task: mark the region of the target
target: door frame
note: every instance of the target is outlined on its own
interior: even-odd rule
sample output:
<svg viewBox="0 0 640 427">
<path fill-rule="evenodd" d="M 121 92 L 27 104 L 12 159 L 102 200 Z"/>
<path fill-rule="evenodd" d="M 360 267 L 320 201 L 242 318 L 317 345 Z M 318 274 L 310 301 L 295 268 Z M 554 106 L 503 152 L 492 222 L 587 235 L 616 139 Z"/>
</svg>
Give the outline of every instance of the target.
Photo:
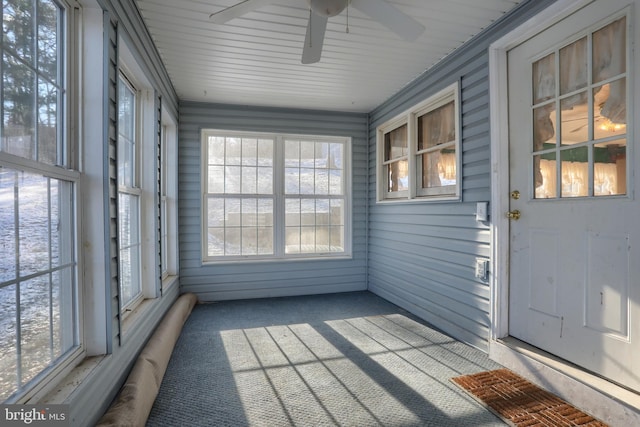
<svg viewBox="0 0 640 427">
<path fill-rule="evenodd" d="M 509 338 L 509 221 L 505 214 L 509 209 L 509 149 L 507 52 L 522 43 L 596 0 L 559 0 L 522 24 L 492 43 L 488 50 L 489 61 L 491 162 L 491 246 L 492 268 L 490 274 L 490 316 L 489 357 L 499 363 L 582 408 L 588 408 L 593 415 L 614 425 L 640 425 L 640 396 L 601 378 L 586 372 L 517 340 Z"/>
</svg>

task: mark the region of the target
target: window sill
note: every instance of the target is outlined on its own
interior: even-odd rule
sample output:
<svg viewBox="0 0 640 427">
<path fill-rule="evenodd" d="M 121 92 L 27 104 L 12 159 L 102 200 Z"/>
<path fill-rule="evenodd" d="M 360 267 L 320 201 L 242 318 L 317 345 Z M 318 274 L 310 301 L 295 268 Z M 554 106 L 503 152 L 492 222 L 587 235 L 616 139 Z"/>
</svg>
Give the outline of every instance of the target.
<svg viewBox="0 0 640 427">
<path fill-rule="evenodd" d="M 122 341 L 124 342 L 129 334 L 135 327 L 145 316 L 151 309 L 155 304 L 160 302 L 160 298 L 154 298 L 152 299 L 144 299 L 133 308 L 133 310 L 129 312 L 122 322 L 121 328 L 122 332 Z"/>
<path fill-rule="evenodd" d="M 87 357 L 78 365 L 72 369 L 56 387 L 43 397 L 42 402 L 50 404 L 63 404 L 74 392 L 78 387 L 81 384 L 88 379 L 91 375 L 108 356 L 101 356 Z"/>
<path fill-rule="evenodd" d="M 179 276 L 177 275 L 168 275 L 162 279 L 161 288 L 163 292 L 163 293 L 167 291 L 179 282 Z"/>
<path fill-rule="evenodd" d="M 461 202 L 462 198 L 459 196 L 421 196 L 410 199 L 406 198 L 392 198 L 380 200 L 375 201 L 378 204 L 392 204 L 415 203 L 436 203 L 445 202 L 449 203 L 456 202 Z"/>
<path fill-rule="evenodd" d="M 201 266 L 229 264 L 247 264 L 254 263 L 258 264 L 265 263 L 278 263 L 301 262 L 317 262 L 341 260 L 350 260 L 354 258 L 351 254 L 343 254 L 339 255 L 313 256 L 303 256 L 305 255 L 285 258 L 241 258 L 227 259 L 203 260 Z"/>
</svg>

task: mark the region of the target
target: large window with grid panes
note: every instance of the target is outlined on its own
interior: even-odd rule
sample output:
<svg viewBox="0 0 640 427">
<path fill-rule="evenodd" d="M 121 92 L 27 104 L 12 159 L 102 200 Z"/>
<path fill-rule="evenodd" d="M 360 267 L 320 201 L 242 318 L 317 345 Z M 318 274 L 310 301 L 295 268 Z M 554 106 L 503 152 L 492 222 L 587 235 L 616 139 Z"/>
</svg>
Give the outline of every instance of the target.
<svg viewBox="0 0 640 427">
<path fill-rule="evenodd" d="M 340 137 L 202 130 L 203 238 L 203 261 L 313 258 L 350 256 L 350 138 Z"/>
<path fill-rule="evenodd" d="M 460 163 L 460 145 L 458 83 L 448 87 L 408 110 L 381 125 L 377 129 L 377 201 L 382 202 L 416 200 L 444 200 L 459 199 L 461 170 Z"/>
<path fill-rule="evenodd" d="M 67 124 L 72 113 L 70 51 L 71 42 L 74 38 L 72 10 L 67 3 L 53 0 L 3 2 L 2 60 L 0 85 L 2 94 L 2 118 L 0 135 L 0 402 L 20 402 L 33 387 L 49 376 L 53 375 L 81 351 L 80 340 L 77 238 L 78 234 L 77 199 L 79 179 L 76 144 Z"/>
</svg>

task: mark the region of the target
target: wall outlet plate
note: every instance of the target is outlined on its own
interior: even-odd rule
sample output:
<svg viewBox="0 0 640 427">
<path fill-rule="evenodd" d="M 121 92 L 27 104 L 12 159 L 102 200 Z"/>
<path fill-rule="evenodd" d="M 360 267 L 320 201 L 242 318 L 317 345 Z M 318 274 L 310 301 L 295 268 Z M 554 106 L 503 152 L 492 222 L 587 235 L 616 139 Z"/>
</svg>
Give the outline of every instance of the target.
<svg viewBox="0 0 640 427">
<path fill-rule="evenodd" d="M 488 221 L 488 202 L 478 202 L 476 208 L 476 221 L 484 222 Z"/>
<path fill-rule="evenodd" d="M 486 280 L 487 279 L 488 271 L 488 262 L 490 262 L 486 259 L 476 258 L 475 273 L 475 277 L 478 279 L 482 280 Z"/>
</svg>

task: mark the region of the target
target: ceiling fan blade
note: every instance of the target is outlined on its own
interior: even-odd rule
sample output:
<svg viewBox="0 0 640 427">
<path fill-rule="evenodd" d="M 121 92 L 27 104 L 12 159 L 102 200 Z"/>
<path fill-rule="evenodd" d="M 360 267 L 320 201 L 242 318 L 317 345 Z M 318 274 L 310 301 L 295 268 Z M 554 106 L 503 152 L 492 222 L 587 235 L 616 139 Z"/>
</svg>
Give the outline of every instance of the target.
<svg viewBox="0 0 640 427">
<path fill-rule="evenodd" d="M 211 21 L 217 24 L 223 24 L 233 19 L 237 18 L 257 9 L 274 3 L 275 0 L 245 0 L 234 5 L 213 13 L 208 17 Z"/>
<path fill-rule="evenodd" d="M 321 57 L 322 50 L 325 34 L 328 18 L 324 17 L 311 12 L 310 16 L 305 39 L 301 63 L 304 64 L 309 64 L 318 62 Z"/>
<path fill-rule="evenodd" d="M 407 41 L 415 41 L 424 31 L 426 28 L 417 21 L 404 13 L 391 4 L 384 0 L 351 0 L 351 5 L 362 12 L 374 19 Z"/>
</svg>

